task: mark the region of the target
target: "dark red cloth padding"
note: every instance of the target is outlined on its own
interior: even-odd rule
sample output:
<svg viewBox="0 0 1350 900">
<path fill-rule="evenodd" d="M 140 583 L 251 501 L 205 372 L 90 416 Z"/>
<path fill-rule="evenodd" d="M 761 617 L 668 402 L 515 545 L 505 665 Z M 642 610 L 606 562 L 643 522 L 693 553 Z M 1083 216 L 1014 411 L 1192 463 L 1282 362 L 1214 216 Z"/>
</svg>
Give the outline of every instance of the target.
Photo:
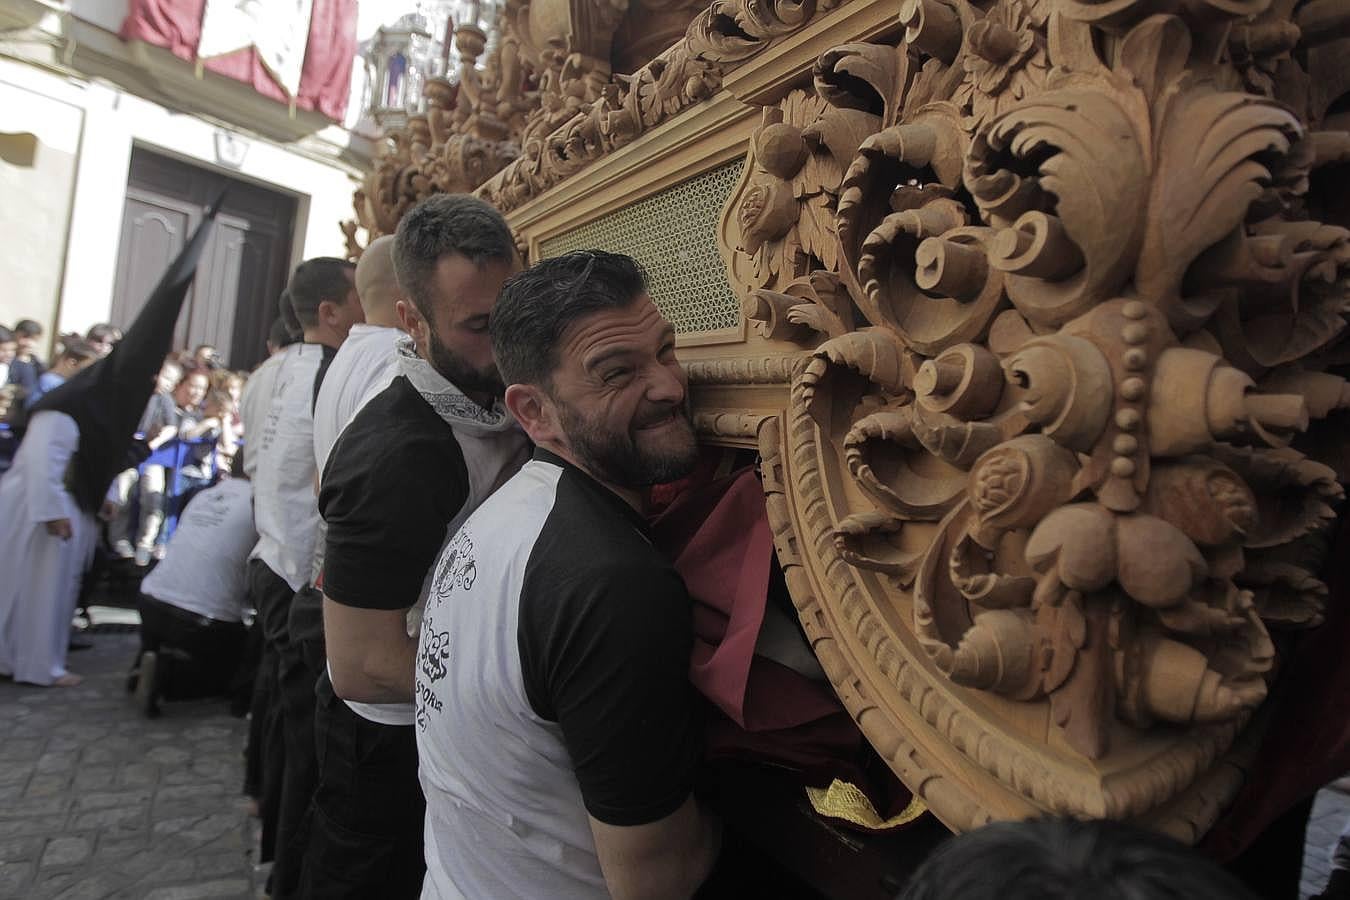
<svg viewBox="0 0 1350 900">
<path fill-rule="evenodd" d="M 317 112 L 335 121 L 343 121 L 350 92 L 351 71 L 356 51 L 357 0 L 314 0 L 305 59 L 295 104 L 298 108 Z M 119 33 L 124 40 L 137 40 L 166 49 L 184 61 L 195 62 L 206 0 L 130 0 L 128 12 Z M 251 48 L 201 61 L 206 70 L 250 85 L 258 93 L 285 105 L 291 101 L 259 60 L 256 51 Z"/>
<path fill-rule="evenodd" d="M 725 478 L 684 492 L 654 525 L 655 542 L 672 557 L 694 601 L 694 646 L 690 672 L 693 684 L 736 724 L 750 731 L 782 730 L 823 718 L 843 709 L 830 690 L 784 667 L 753 655 L 766 607 L 773 551 L 762 486 L 752 467 Z"/>
<path fill-rule="evenodd" d="M 653 526 L 654 543 L 673 559 L 694 601 L 694 644 L 690 669 L 691 682 L 717 707 L 708 718 L 705 754 L 710 761 L 735 760 L 764 764 L 792 771 L 806 785 L 825 788 L 836 777 L 860 787 L 884 819 L 906 808 L 912 796 L 865 742 L 855 723 L 829 687 L 754 652 L 769 598 L 774 552 L 762 485 L 753 467 L 747 467 L 725 478 L 709 482 L 706 475 L 684 486 Z"/>
</svg>

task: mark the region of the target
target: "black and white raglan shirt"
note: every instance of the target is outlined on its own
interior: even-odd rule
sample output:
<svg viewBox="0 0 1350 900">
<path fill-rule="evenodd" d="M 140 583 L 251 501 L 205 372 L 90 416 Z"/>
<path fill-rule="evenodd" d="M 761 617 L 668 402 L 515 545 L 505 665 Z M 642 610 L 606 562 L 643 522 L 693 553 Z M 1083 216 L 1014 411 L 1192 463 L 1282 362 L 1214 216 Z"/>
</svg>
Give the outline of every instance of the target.
<svg viewBox="0 0 1350 900">
<path fill-rule="evenodd" d="M 675 812 L 689 796 L 701 745 L 700 702 L 688 679 L 692 632 L 692 604 L 680 576 L 650 542 L 644 519 L 611 491 L 551 452 L 536 448 L 534 458 L 470 517 L 443 550 L 430 585 L 417 659 L 416 720 L 421 782 L 427 801 L 425 898 L 607 898 L 587 814 L 608 825 L 629 826 L 654 822 Z"/>
<path fill-rule="evenodd" d="M 335 442 L 322 475 L 319 507 L 326 525 L 326 547 L 321 588 L 331 599 L 350 607 L 383 610 L 408 609 L 409 634 L 415 634 L 420 622 L 421 608 L 439 552 L 470 512 L 518 470 L 530 453 L 527 437 L 499 404 L 491 411 L 483 410 L 442 379 L 442 409 L 434 409 L 407 374 L 398 376 L 363 406 Z M 374 704 L 345 701 L 354 712 L 377 724 L 411 726 L 414 708 L 411 703 Z"/>
</svg>

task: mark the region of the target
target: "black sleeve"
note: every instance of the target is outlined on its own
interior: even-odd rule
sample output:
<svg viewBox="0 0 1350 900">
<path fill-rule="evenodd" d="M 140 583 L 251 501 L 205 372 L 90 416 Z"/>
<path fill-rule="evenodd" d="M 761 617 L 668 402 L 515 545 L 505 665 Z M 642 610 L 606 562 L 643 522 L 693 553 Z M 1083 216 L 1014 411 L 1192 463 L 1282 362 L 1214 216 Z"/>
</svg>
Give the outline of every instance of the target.
<svg viewBox="0 0 1350 900">
<path fill-rule="evenodd" d="M 595 819 L 611 825 L 628 826 L 654 822 L 676 811 L 691 793 L 694 769 L 702 749 L 701 703 L 688 678 L 692 636 L 692 606 L 682 581 L 673 570 L 637 564 L 610 570 L 588 584 L 523 585 L 518 638 L 527 697 L 538 715 L 559 724 L 576 772 L 586 809 Z"/>
<path fill-rule="evenodd" d="M 444 541 L 448 525 L 468 497 L 468 478 L 458 444 L 390 434 L 387 429 L 348 427 L 334 445 L 320 483 L 319 510 L 327 526 L 322 589 L 329 598 L 344 605 L 361 608 L 392 610 L 411 608 L 417 601 L 424 581 Z"/>
</svg>

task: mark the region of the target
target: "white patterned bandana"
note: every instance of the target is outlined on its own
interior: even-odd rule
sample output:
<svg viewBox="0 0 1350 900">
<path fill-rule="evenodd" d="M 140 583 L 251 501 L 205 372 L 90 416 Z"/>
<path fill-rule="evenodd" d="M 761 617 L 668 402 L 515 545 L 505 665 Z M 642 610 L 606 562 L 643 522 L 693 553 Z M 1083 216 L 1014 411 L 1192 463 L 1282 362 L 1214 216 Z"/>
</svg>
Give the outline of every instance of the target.
<svg viewBox="0 0 1350 900">
<path fill-rule="evenodd" d="M 397 341 L 398 360 L 400 371 L 440 417 L 454 428 L 466 428 L 471 431 L 496 431 L 514 427 L 514 421 L 498 397 L 489 411 L 469 398 L 435 369 L 431 364 L 417 354 L 412 337 L 404 336 Z"/>
</svg>

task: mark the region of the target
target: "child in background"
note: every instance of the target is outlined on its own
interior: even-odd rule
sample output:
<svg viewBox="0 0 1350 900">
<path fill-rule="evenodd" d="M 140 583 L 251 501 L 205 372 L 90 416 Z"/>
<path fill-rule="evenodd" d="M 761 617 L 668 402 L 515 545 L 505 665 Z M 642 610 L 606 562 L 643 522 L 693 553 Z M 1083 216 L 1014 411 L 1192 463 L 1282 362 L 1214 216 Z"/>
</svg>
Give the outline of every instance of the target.
<svg viewBox="0 0 1350 900">
<path fill-rule="evenodd" d="M 16 356 L 9 364 L 8 383 L 20 385 L 24 390 L 26 397 L 38 389 L 38 377 L 47 370 L 36 355 L 39 341 L 43 333 L 42 326 L 33 320 L 25 319 L 18 322 L 12 330 L 16 343 Z"/>
</svg>

